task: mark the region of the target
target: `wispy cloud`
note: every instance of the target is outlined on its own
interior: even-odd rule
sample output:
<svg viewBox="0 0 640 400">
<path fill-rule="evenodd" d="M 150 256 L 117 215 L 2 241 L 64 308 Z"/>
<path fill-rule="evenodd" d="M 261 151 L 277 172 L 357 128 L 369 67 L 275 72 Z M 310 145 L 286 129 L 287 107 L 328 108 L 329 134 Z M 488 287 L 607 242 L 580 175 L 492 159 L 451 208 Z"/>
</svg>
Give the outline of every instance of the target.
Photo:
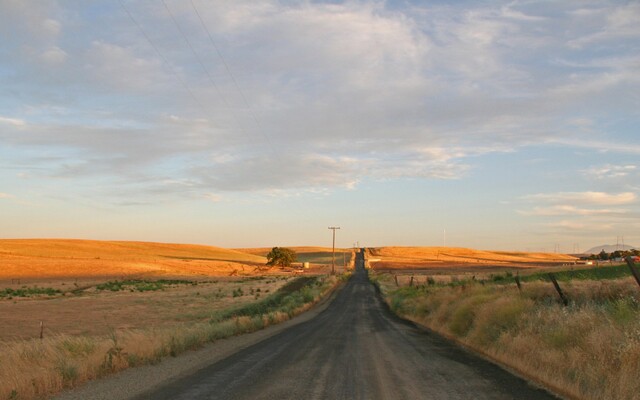
<svg viewBox="0 0 640 400">
<path fill-rule="evenodd" d="M 69 14 L 64 3 L 48 1 L 28 6 L 19 2 L 3 3 L 0 10 L 0 30 L 17 39 L 6 43 L 10 52 L 0 53 L 0 61 L 10 73 L 0 77 L 0 83 L 21 98 L 8 101 L 7 113 L 28 119 L 0 116 L 0 144 L 14 147 L 15 158 L 32 167 L 45 167 L 40 174 L 71 179 L 95 175 L 145 191 L 151 186 L 167 194 L 181 188 L 149 177 L 189 182 L 199 196 L 227 191 L 314 190 L 357 187 L 359 181 L 407 178 L 430 179 L 462 179 L 473 174 L 476 158 L 544 144 L 623 154 L 640 154 L 640 145 L 624 135 L 602 134 L 602 115 L 635 111 L 640 99 L 630 101 L 626 94 L 640 91 L 635 17 L 639 7 L 599 4 L 505 2 L 477 5 L 392 4 L 378 1 L 301 3 L 241 0 L 230 2 L 194 2 L 209 32 L 203 29 L 190 2 L 167 1 L 178 26 L 160 3 L 125 2 L 126 8 L 104 2 L 105 19 L 82 7 Z M 610 171 L 589 171 L 594 176 L 617 176 L 631 170 L 612 167 Z M 608 52 L 588 52 L 589 43 L 611 44 Z M 42 162 L 42 148 L 59 158 Z"/>
<path fill-rule="evenodd" d="M 592 216 L 600 216 L 623 215 L 629 212 L 629 210 L 623 209 L 593 209 L 576 207 L 571 205 L 554 205 L 556 206 L 542 207 L 535 207 L 531 210 L 527 211 L 521 211 L 520 214 L 531 216 L 556 216 L 569 215 Z"/>
<path fill-rule="evenodd" d="M 0 193 L 0 199 L 7 199 L 15 197 L 11 195 L 6 193 Z"/>
<path fill-rule="evenodd" d="M 625 177 L 637 170 L 637 165 L 620 165 L 604 164 L 606 165 L 596 166 L 592 167 L 583 171 L 584 174 L 590 177 L 597 179 L 613 179 L 618 178 Z"/>
<path fill-rule="evenodd" d="M 561 231 L 576 232 L 609 232 L 614 230 L 614 225 L 610 223 L 596 222 L 581 221 L 567 220 L 562 220 L 562 221 L 547 223 L 546 226 L 553 229 Z"/>
<path fill-rule="evenodd" d="M 8 124 L 17 127 L 22 127 L 26 125 L 26 123 L 23 119 L 4 117 L 0 116 L 0 124 Z"/>
<path fill-rule="evenodd" d="M 540 201 L 548 203 L 571 203 L 586 204 L 601 205 L 605 206 L 610 205 L 618 205 L 634 203 L 637 197 L 633 192 L 611 193 L 587 191 L 585 192 L 568 192 L 546 193 L 542 193 L 525 196 L 523 199 L 533 201 Z"/>
<path fill-rule="evenodd" d="M 223 198 L 220 195 L 212 193 L 206 193 L 204 197 L 208 200 L 215 203 L 220 202 L 221 202 Z"/>
</svg>

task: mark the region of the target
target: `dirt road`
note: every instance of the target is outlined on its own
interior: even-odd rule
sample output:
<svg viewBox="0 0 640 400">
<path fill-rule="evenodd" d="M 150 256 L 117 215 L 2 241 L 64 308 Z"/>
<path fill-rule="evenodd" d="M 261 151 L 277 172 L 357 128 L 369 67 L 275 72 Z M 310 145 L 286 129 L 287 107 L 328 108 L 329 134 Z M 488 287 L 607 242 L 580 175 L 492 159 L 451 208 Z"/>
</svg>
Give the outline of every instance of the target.
<svg viewBox="0 0 640 400">
<path fill-rule="evenodd" d="M 363 259 L 358 256 L 356 273 L 327 309 L 315 318 L 286 330 L 182 379 L 167 384 L 136 398 L 137 400 L 150 399 L 355 399 L 555 399 L 552 395 L 527 383 L 492 364 L 465 351 L 435 335 L 423 331 L 391 314 L 378 297 L 363 268 Z"/>
</svg>

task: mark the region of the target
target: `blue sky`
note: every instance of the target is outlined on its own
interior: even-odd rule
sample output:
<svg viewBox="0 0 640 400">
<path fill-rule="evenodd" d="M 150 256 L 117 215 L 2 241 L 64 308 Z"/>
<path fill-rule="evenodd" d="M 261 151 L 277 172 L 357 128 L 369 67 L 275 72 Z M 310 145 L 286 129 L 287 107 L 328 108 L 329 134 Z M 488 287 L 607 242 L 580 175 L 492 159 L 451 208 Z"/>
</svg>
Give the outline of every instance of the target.
<svg viewBox="0 0 640 400">
<path fill-rule="evenodd" d="M 329 225 L 340 225 L 338 245 L 443 245 L 447 245 L 494 249 L 574 251 L 624 238 L 627 244 L 640 245 L 640 133 L 640 4 L 620 1 L 494 1 L 472 2 L 414 1 L 130 1 L 3 1 L 0 9 L 0 237 L 65 237 L 202 243 L 227 247 L 330 244 Z"/>
</svg>

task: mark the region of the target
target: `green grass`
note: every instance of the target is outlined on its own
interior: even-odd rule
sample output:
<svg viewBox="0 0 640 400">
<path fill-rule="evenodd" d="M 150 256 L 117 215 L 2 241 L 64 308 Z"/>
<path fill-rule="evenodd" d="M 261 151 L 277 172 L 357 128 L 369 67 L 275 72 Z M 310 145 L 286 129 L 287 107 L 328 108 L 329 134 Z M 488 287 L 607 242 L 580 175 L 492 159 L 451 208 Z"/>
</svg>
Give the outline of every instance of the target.
<svg viewBox="0 0 640 400">
<path fill-rule="evenodd" d="M 621 265 L 609 266 L 602 266 L 582 269 L 560 269 L 552 271 L 547 270 L 519 276 L 521 282 L 550 281 L 549 272 L 552 272 L 558 281 L 567 282 L 573 280 L 613 280 L 632 276 L 630 269 L 626 264 Z M 490 274 L 488 281 L 499 284 L 511 284 L 515 282 L 515 278 L 511 270 L 501 274 Z M 461 284 L 469 283 L 469 280 L 463 280 L 449 284 L 445 286 L 458 286 Z M 640 271 L 640 264 L 635 267 Z"/>
<path fill-rule="evenodd" d="M 34 286 L 35 287 L 27 288 L 15 289 L 7 288 L 0 291 L 0 298 L 26 297 L 39 296 L 43 295 L 52 296 L 58 295 L 62 292 L 57 289 L 40 287 Z"/>
<path fill-rule="evenodd" d="M 182 280 L 167 280 L 163 279 L 159 280 L 144 280 L 132 279 L 134 280 L 110 281 L 96 286 L 96 290 L 111 291 L 115 292 L 125 290 L 142 292 L 162 290 L 168 287 L 179 285 L 197 285 L 198 283 L 194 281 Z"/>
<path fill-rule="evenodd" d="M 253 317 L 279 311 L 290 314 L 297 308 L 313 300 L 316 295 L 320 293 L 323 282 L 317 277 L 299 277 L 287 283 L 276 292 L 257 302 L 218 312 L 211 319 L 212 323 L 223 321 L 231 318 L 244 316 Z"/>
<path fill-rule="evenodd" d="M 587 269 L 554 271 L 553 273 L 558 281 L 581 280 L 609 280 L 623 278 L 631 275 L 631 271 L 627 265 L 619 265 L 615 266 L 607 266 L 595 267 Z M 541 280 L 549 281 L 548 273 L 544 272 L 540 272 L 534 274 L 520 277 L 523 282 Z"/>
</svg>

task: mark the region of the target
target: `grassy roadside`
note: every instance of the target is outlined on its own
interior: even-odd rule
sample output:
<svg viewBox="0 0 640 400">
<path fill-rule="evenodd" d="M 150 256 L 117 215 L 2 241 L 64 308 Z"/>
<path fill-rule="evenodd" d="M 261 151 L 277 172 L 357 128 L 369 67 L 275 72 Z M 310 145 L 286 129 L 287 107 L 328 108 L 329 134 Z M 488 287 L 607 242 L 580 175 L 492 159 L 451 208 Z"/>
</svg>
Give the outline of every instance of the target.
<svg viewBox="0 0 640 400">
<path fill-rule="evenodd" d="M 251 332 L 288 319 L 308 309 L 332 291 L 345 278 L 332 276 L 297 277 L 272 294 L 249 304 L 216 312 L 208 321 L 186 323 L 177 327 L 157 329 L 152 328 L 113 332 L 102 336 L 79 336 L 59 335 L 42 339 L 7 342 L 0 342 L 0 399 L 34 399 L 45 398 L 66 388 L 74 387 L 88 380 L 95 379 L 126 368 L 159 362 L 163 357 L 175 356 L 183 352 L 201 347 L 207 343 L 230 336 Z"/>
<path fill-rule="evenodd" d="M 614 279 L 605 281 L 578 280 L 564 283 L 563 289 L 572 301 L 567 308 L 558 303 L 556 294 L 550 283 L 538 280 L 525 283 L 521 294 L 514 284 L 468 282 L 451 285 L 428 285 L 396 288 L 391 276 L 371 273 L 372 280 L 379 286 L 384 297 L 392 310 L 401 316 L 419 323 L 501 363 L 569 398 L 590 399 L 636 399 L 640 390 L 638 375 L 640 368 L 640 290 L 631 278 Z"/>
</svg>

